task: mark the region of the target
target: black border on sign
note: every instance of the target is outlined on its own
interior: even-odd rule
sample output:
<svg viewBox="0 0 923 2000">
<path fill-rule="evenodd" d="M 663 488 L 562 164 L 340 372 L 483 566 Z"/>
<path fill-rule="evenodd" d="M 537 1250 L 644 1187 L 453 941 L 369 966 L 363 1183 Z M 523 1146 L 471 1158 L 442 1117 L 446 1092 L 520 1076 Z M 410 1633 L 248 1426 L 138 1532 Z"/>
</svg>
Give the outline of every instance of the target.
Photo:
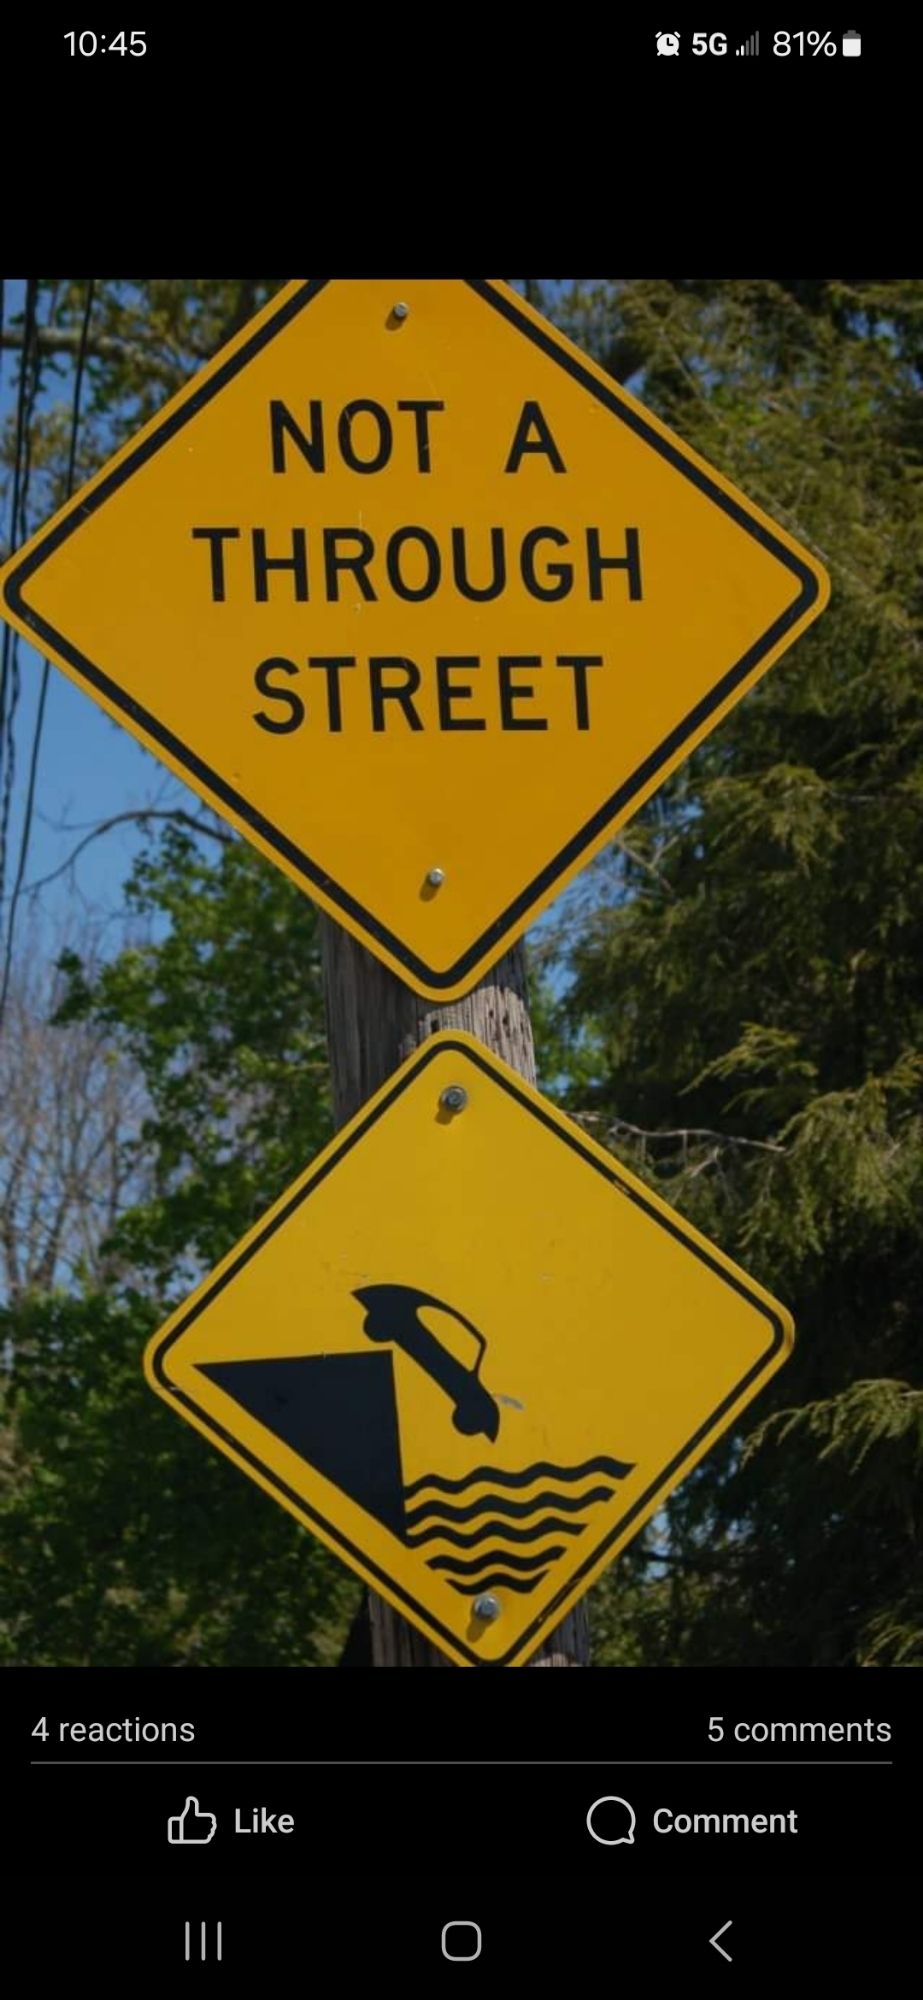
<svg viewBox="0 0 923 2000">
<path fill-rule="evenodd" d="M 313 887 L 404 968 L 411 981 L 420 980 L 433 994 L 458 985 L 495 948 L 498 953 L 509 933 L 525 927 L 532 909 L 559 877 L 815 603 L 820 585 L 810 568 L 775 535 L 672 442 L 558 345 L 553 331 L 534 324 L 512 300 L 494 292 L 485 280 L 461 280 L 722 510 L 791 572 L 800 586 L 794 601 L 565 845 L 447 970 L 433 969 L 196 754 L 27 604 L 22 591 L 39 568 L 109 497 L 182 428 L 332 281 L 318 279 L 305 284 L 227 361 L 133 451 L 7 575 L 4 588 L 9 605 L 40 641 L 69 662 L 73 670 L 165 749 L 190 776 L 225 804 L 301 877 L 309 894 Z"/>
<path fill-rule="evenodd" d="M 662 1489 L 743 1392 L 763 1373 L 785 1342 L 782 1321 L 745 1278 L 727 1271 L 710 1250 L 692 1239 L 677 1217 L 663 1214 L 639 1187 L 628 1186 L 615 1166 L 602 1162 L 583 1142 L 577 1129 L 561 1121 L 549 1106 L 538 1104 L 517 1087 L 515 1076 L 502 1074 L 467 1044 L 440 1034 L 424 1045 L 418 1059 L 407 1065 L 391 1088 L 341 1143 L 335 1142 L 320 1167 L 310 1174 L 294 1195 L 185 1314 L 152 1356 L 153 1373 L 170 1398 L 192 1411 L 206 1427 L 275 1487 L 309 1525 L 320 1525 L 334 1545 L 410 1610 L 417 1622 L 476 1666 L 507 1666 L 534 1649 L 558 1607 L 611 1544 Z M 501 1659 L 486 1662 L 380 1568 L 334 1524 L 296 1492 L 189 1395 L 171 1382 L 163 1365 L 170 1348 L 361 1139 L 437 1055 L 448 1050 L 470 1062 L 565 1143 L 620 1194 L 629 1199 L 764 1316 L 772 1330 L 768 1347 L 641 1495 L 612 1526 Z"/>
</svg>

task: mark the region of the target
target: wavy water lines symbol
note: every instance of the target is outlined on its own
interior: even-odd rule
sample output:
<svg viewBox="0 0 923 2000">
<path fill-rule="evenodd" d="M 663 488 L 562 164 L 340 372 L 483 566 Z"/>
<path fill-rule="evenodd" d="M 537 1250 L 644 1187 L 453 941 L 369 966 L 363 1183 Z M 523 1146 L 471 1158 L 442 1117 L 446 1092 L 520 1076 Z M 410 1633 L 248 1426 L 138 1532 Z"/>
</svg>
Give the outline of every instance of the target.
<svg viewBox="0 0 923 2000">
<path fill-rule="evenodd" d="M 553 1564 L 567 1552 L 566 1539 L 583 1534 L 593 1509 L 611 1500 L 619 1483 L 634 1469 L 632 1463 L 599 1454 L 571 1467 L 543 1460 L 515 1472 L 481 1465 L 460 1479 L 434 1474 L 423 1475 L 404 1488 L 404 1541 L 412 1548 L 431 1543 L 448 1545 L 449 1553 L 440 1550 L 424 1558 L 458 1593 L 469 1596 L 497 1586 L 525 1595 L 543 1581 Z M 542 1548 L 522 1547 L 542 1543 Z M 475 1486 L 484 1489 L 472 1496 Z"/>
</svg>

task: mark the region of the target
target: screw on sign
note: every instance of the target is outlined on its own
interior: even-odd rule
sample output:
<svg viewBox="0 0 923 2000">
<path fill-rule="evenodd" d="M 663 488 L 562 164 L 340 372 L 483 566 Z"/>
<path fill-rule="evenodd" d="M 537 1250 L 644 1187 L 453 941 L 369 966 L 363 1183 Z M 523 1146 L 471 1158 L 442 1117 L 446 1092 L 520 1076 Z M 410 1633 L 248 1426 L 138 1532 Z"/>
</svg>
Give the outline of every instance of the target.
<svg viewBox="0 0 923 2000">
<path fill-rule="evenodd" d="M 471 280 L 313 281 L 288 285 L 0 573 L 3 613 L 417 993 L 444 1002 L 468 993 L 543 908 L 812 621 L 826 600 L 827 580 L 817 560 L 503 283 Z M 503 799 L 503 840 L 476 803 Z"/>
<path fill-rule="evenodd" d="M 385 1083 L 153 1339 L 145 1359 L 149 1383 L 165 1401 L 358 1572 L 416 1630 L 458 1665 L 524 1665 L 787 1357 L 792 1325 L 783 1307 L 474 1037 L 454 1030 L 432 1035 Z"/>
<path fill-rule="evenodd" d="M 378 1603 L 459 1664 L 522 1664 L 559 1633 L 595 1579 L 786 1358 L 793 1329 L 786 1311 L 537 1094 L 519 943 L 524 928 L 819 614 L 829 589 L 818 561 L 503 284 L 495 281 L 309 281 L 290 284 L 0 572 L 3 613 L 334 917 L 324 943 L 338 1138 L 173 1316 L 147 1351 L 148 1380 L 173 1408 L 366 1578 Z M 503 800 L 503 840 L 480 802 Z"/>
</svg>

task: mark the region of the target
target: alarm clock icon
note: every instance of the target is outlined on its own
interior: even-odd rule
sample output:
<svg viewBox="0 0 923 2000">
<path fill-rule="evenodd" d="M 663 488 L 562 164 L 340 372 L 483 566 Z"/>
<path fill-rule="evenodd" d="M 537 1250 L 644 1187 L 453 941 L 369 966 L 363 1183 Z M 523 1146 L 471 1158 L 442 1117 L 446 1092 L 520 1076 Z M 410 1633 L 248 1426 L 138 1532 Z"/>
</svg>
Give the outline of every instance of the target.
<svg viewBox="0 0 923 2000">
<path fill-rule="evenodd" d="M 680 33 L 656 31 L 657 55 L 675 56 L 679 54 L 680 40 Z"/>
</svg>

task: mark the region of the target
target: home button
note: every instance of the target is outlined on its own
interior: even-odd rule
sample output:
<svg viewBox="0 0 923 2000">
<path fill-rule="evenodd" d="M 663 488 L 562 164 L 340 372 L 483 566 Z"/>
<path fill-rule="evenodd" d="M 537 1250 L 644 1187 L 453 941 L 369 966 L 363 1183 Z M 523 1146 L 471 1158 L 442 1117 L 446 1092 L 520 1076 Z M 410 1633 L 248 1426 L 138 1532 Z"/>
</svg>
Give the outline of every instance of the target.
<svg viewBox="0 0 923 2000">
<path fill-rule="evenodd" d="M 472 1921 L 457 1920 L 445 1924 L 442 1931 L 442 1953 L 445 1958 L 454 1962 L 471 1962 L 481 1955 L 482 1937 L 480 1926 Z"/>
</svg>

